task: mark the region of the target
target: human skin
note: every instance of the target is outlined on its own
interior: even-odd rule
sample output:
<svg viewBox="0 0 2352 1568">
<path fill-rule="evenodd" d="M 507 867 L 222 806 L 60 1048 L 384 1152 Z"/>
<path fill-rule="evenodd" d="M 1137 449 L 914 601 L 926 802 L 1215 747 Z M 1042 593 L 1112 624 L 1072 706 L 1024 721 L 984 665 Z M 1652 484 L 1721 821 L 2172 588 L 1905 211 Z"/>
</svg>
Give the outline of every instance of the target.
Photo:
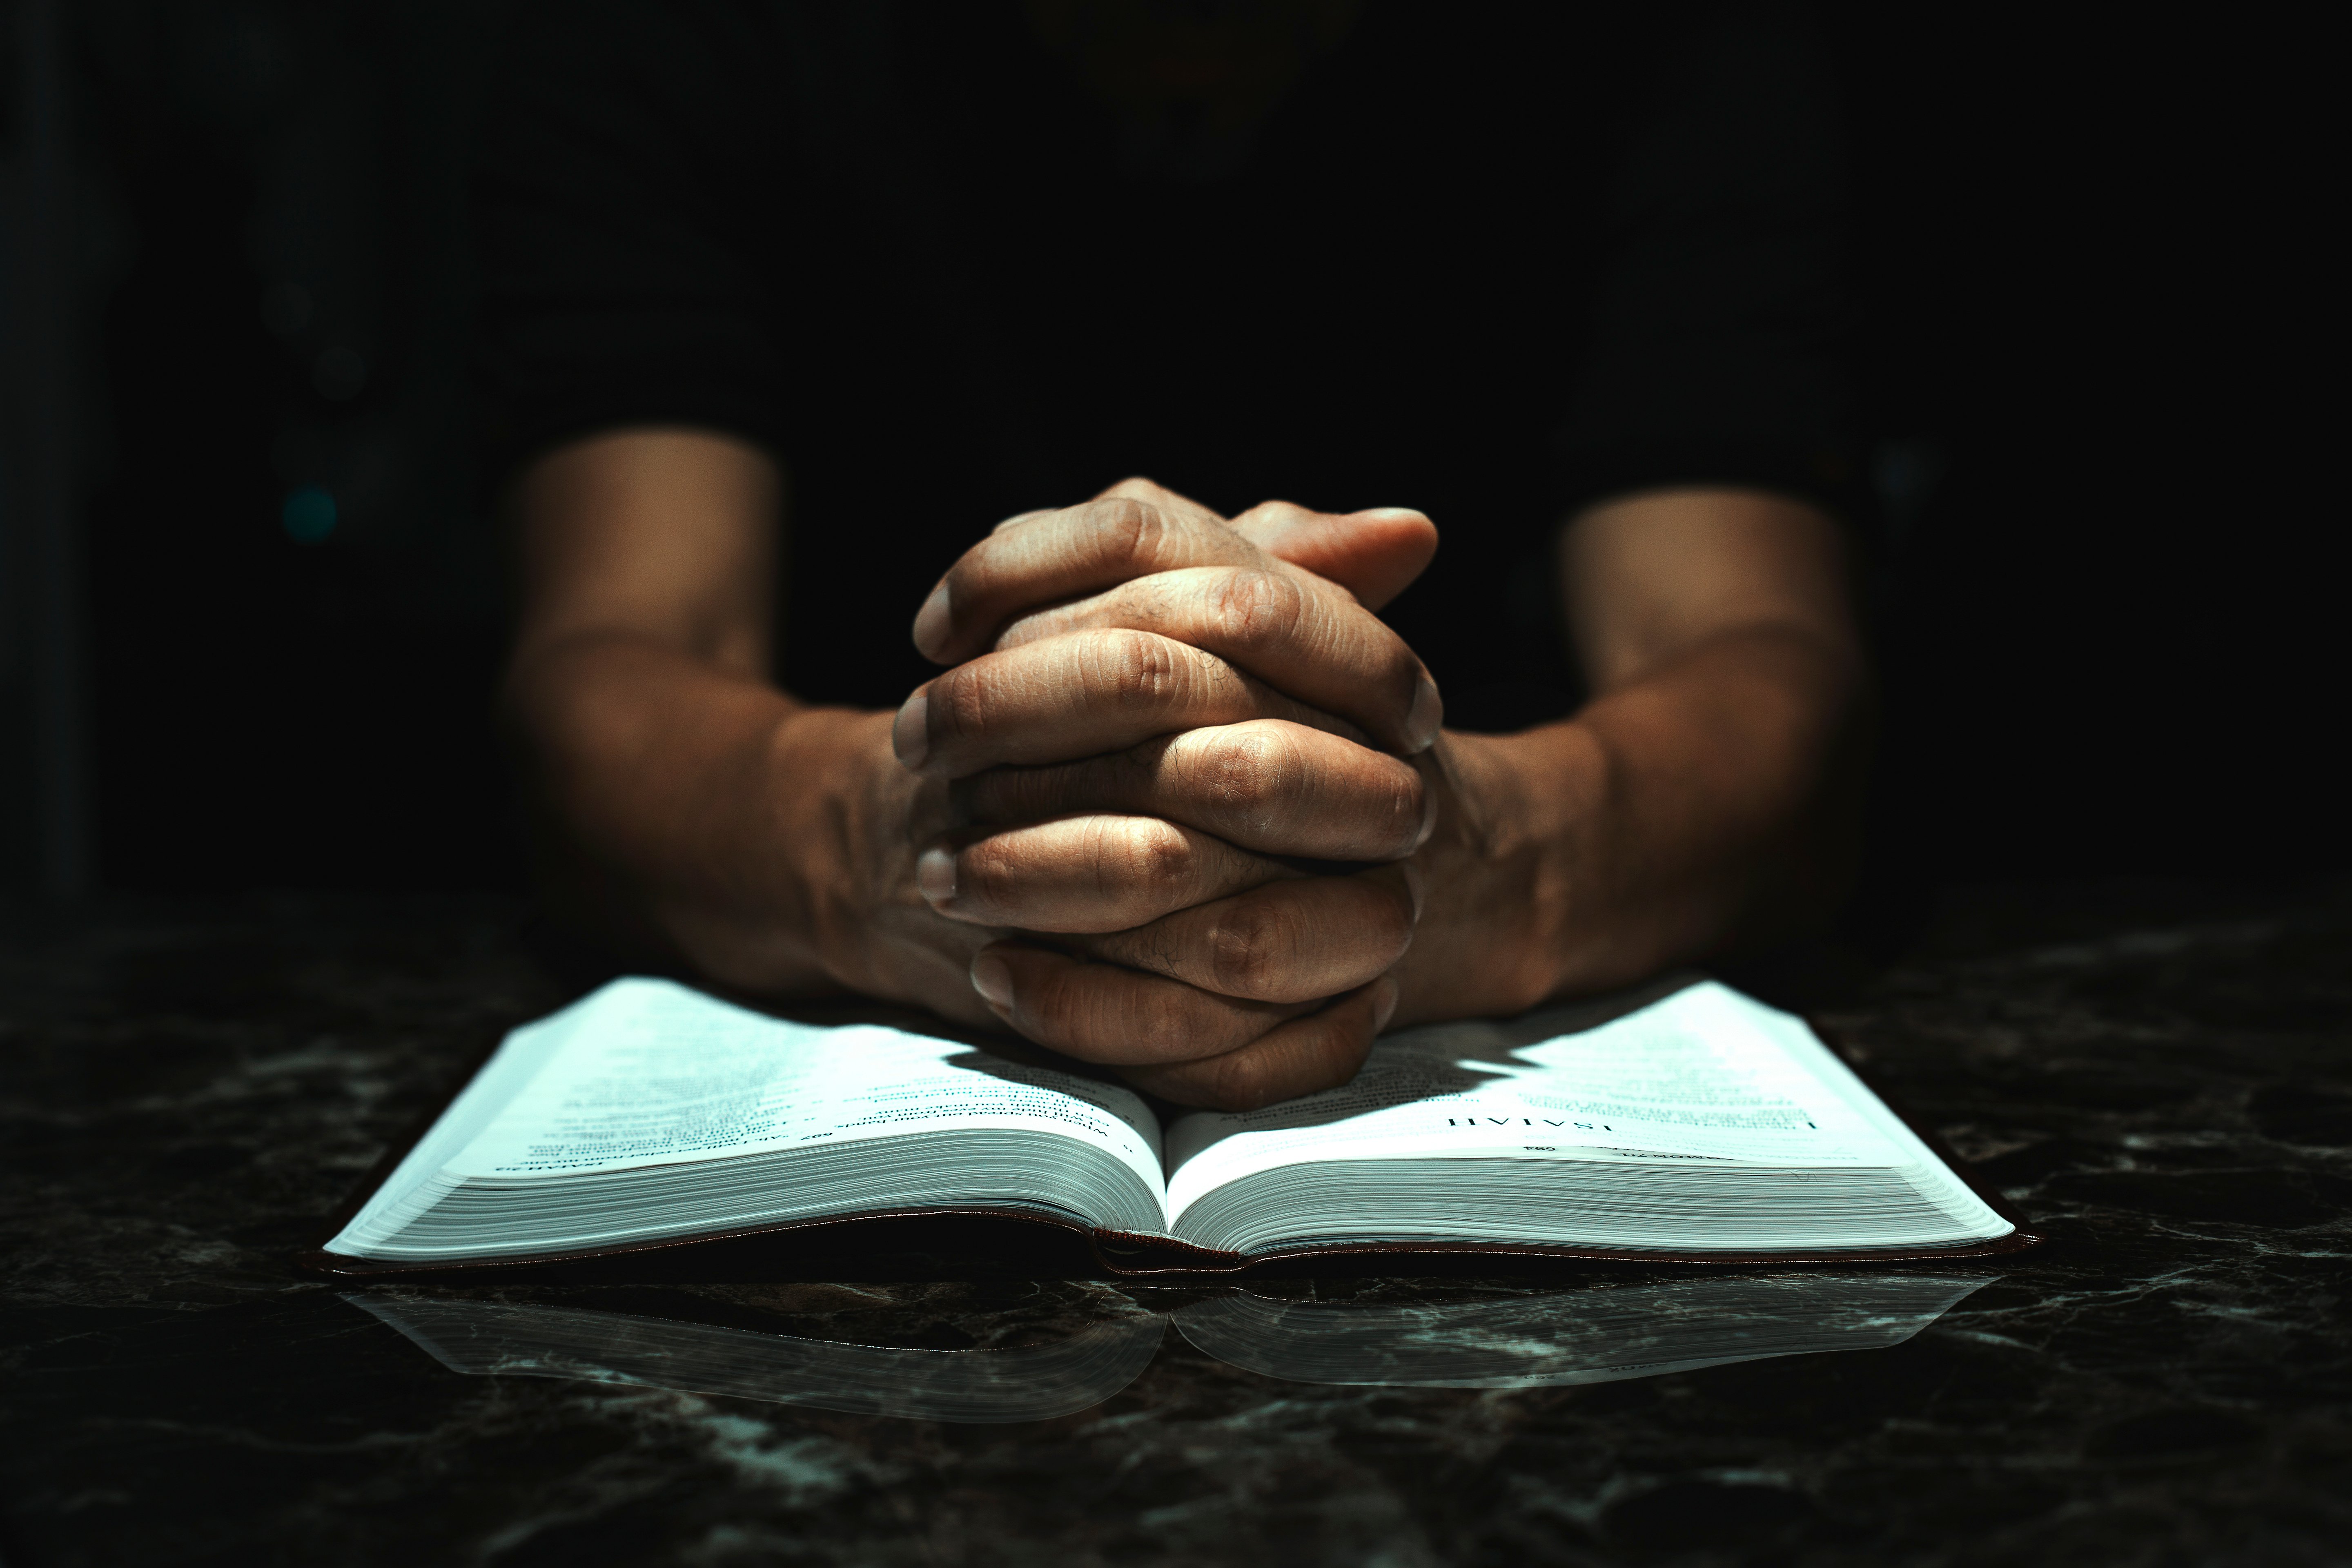
<svg viewBox="0 0 2352 1568">
<path fill-rule="evenodd" d="M 700 432 L 642 429 L 593 437 L 541 458 L 516 485 L 522 618 L 502 698 L 526 769 L 552 894 L 579 921 L 725 985 L 784 999 L 851 992 L 916 1004 L 963 1023 L 1007 1027 L 1181 1103 L 1245 1108 L 1345 1081 L 1382 1026 L 1517 1011 L 1784 932 L 1834 896 L 1853 819 L 1853 767 L 1866 691 L 1834 524 L 1807 506 L 1755 491 L 1669 490 L 1601 504 L 1565 525 L 1559 558 L 1563 602 L 1596 699 L 1572 719 L 1507 737 L 1437 730 L 1440 699 L 1416 658 L 1370 613 L 1422 570 L 1436 542 L 1429 520 L 1405 510 L 1334 516 L 1273 502 L 1229 521 L 1140 480 L 1078 507 L 1010 521 L 958 562 L 915 620 L 917 645 L 949 668 L 893 715 L 805 705 L 768 678 L 782 484 L 774 465 L 751 447 Z"/>
</svg>

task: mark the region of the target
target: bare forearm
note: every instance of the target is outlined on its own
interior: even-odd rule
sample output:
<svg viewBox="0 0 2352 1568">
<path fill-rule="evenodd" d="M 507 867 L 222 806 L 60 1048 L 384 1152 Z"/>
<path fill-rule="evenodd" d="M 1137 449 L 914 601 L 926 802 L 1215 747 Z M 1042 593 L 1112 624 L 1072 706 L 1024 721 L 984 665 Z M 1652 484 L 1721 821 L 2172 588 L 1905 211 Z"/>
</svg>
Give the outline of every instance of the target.
<svg viewBox="0 0 2352 1568">
<path fill-rule="evenodd" d="M 1512 1011 L 1552 997 L 1599 991 L 1796 930 L 1832 903 L 1851 863 L 1865 682 L 1858 659 L 1845 647 L 1780 628 L 1730 633 L 1689 647 L 1595 701 L 1573 719 L 1509 738 L 1449 734 L 1442 757 L 1458 808 L 1430 848 L 1432 900 L 1407 963 L 1403 1017 L 1418 1019 Z"/>
<path fill-rule="evenodd" d="M 1581 656 L 1604 696 L 1574 720 L 1517 737 L 1430 736 L 1439 701 L 1425 669 L 1371 613 L 1428 560 L 1435 532 L 1419 513 L 1314 514 L 1273 502 L 1231 523 L 1140 480 L 1066 510 L 1013 520 L 965 554 L 914 622 L 919 646 L 950 667 L 892 716 L 806 708 L 769 683 L 766 602 L 746 586 L 769 577 L 777 476 L 758 453 L 693 433 L 635 432 L 595 439 L 546 458 L 520 487 L 526 614 L 506 700 L 569 908 L 725 984 L 779 995 L 848 991 L 912 1002 L 975 1025 L 997 1021 L 1191 1103 L 1248 1107 L 1344 1079 L 1389 1021 L 1494 1015 L 1630 981 L 1769 928 L 1803 908 L 1860 700 L 1833 525 L 1813 510 L 1770 496 L 1712 491 L 1636 497 L 1592 509 L 1570 524 L 1561 563 Z M 1337 852 L 1404 863 L 1326 875 L 1297 863 Z"/>
<path fill-rule="evenodd" d="M 1598 767 L 1596 808 L 1568 837 L 1564 988 L 1583 990 L 1784 934 L 1825 912 L 1848 876 L 1858 824 L 1860 737 L 1865 709 L 1864 674 L 1852 651 L 1783 628 L 1730 633 L 1695 647 L 1592 704 L 1571 725 L 1589 733 Z"/>
<path fill-rule="evenodd" d="M 1822 511 L 1789 497 L 1737 489 L 1689 489 L 1631 496 L 1597 506 L 1572 521 L 1560 541 L 1561 589 L 1581 660 L 1601 695 L 1577 719 L 1601 767 L 1590 819 L 1575 830 L 1562 952 L 1571 955 L 1566 984 L 1580 990 L 1778 936 L 1822 913 L 1841 889 L 1852 860 L 1867 702 L 1865 668 L 1849 609 L 1843 531 Z"/>
<path fill-rule="evenodd" d="M 858 744 L 856 727 L 876 728 L 875 718 L 808 708 L 768 683 L 728 670 L 654 638 L 604 632 L 571 637 L 519 658 L 508 679 L 504 705 L 521 753 L 550 887 L 562 913 L 604 939 L 683 959 L 714 977 L 765 992 L 803 993 L 830 987 L 822 957 L 826 877 L 814 861 L 828 847 L 825 802 L 840 754 Z"/>
</svg>

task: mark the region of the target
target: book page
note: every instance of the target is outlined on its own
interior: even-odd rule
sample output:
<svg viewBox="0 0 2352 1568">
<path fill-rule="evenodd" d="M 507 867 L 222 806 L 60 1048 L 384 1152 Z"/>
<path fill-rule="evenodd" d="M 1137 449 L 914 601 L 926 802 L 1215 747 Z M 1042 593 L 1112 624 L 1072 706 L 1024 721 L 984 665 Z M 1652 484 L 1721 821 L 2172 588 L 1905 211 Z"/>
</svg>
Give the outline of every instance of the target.
<svg viewBox="0 0 2352 1568">
<path fill-rule="evenodd" d="M 1831 1075 L 1852 1079 L 1801 1022 L 1713 982 L 1701 982 L 1601 1026 L 1563 1033 L 1556 1013 L 1507 1023 L 1447 1024 L 1406 1031 L 1378 1042 L 1363 1071 L 1346 1087 L 1247 1113 L 1199 1113 L 1178 1120 L 1167 1131 L 1171 1219 L 1217 1185 L 1279 1165 L 1322 1159 L 1401 1159 L 1467 1155 L 1581 1159 L 1653 1158 L 1756 1162 L 1795 1166 L 1906 1165 L 1934 1158 L 1909 1138 L 1856 1079 L 1850 1092 Z"/>
<path fill-rule="evenodd" d="M 557 1057 L 593 1008 L 593 996 L 511 1031 L 394 1170 L 368 1197 L 328 1248 L 333 1251 L 345 1237 L 372 1231 L 385 1214 L 431 1183 L 450 1159 L 473 1141 L 547 1064 Z"/>
<path fill-rule="evenodd" d="M 1161 1172 L 1157 1122 L 1139 1097 L 1123 1088 L 999 1058 L 959 1042 L 876 1025 L 823 1028 L 765 1016 L 667 981 L 627 979 L 613 983 L 580 1005 L 562 1046 L 441 1169 L 454 1176 L 511 1178 L 599 1172 L 890 1137 L 940 1129 L 1019 1129 L 1081 1139 L 1110 1152 L 1158 1193 Z"/>
</svg>

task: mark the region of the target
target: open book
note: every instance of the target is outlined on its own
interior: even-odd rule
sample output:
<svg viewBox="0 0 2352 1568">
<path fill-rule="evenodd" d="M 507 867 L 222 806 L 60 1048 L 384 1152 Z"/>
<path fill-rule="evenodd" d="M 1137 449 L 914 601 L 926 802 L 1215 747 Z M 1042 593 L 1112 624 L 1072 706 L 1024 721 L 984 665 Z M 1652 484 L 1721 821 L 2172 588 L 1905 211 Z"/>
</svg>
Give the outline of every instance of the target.
<svg viewBox="0 0 2352 1568">
<path fill-rule="evenodd" d="M 1401 1305 L 1283 1301 L 1237 1290 L 1190 1302 L 1167 1314 L 1135 1308 L 1045 1343 L 953 1351 L 854 1343 L 571 1306 L 368 1290 L 345 1297 L 459 1373 L 569 1378 L 749 1398 L 845 1412 L 980 1424 L 1048 1419 L 1087 1409 L 1124 1391 L 1152 1362 L 1170 1321 L 1193 1347 L 1229 1364 L 1289 1382 L 1417 1387 L 1529 1388 L 1635 1379 L 1783 1355 L 1878 1350 L 1907 1341 L 1991 1277 L 1888 1273 L 1861 1276 L 1784 1273 L 1758 1276 L 1729 1273 L 1644 1286 Z"/>
<path fill-rule="evenodd" d="M 1001 1058 L 961 1041 L 877 1025 L 823 1028 L 777 1019 L 665 981 L 627 978 L 512 1035 L 311 1262 L 335 1274 L 429 1269 L 574 1258 L 874 1216 L 966 1213 L 1025 1217 L 1084 1230 L 1113 1272 L 1231 1271 L 1262 1261 L 1334 1253 L 1441 1250 L 1733 1260 L 1947 1256 L 2028 1246 L 2028 1237 L 1895 1115 L 1802 1022 L 1711 981 L 1687 982 L 1628 1004 L 1408 1030 L 1381 1040 L 1358 1079 L 1341 1089 L 1246 1113 L 1183 1113 L 1163 1126 L 1140 1097 L 1116 1083 Z"/>
</svg>

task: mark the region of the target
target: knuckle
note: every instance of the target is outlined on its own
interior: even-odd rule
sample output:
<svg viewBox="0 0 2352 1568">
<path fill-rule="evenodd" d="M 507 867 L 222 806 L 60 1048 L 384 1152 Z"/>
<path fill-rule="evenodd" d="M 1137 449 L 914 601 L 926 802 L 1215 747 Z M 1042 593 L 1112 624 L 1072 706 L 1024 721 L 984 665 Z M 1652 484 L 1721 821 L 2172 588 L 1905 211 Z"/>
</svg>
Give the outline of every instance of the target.
<svg viewBox="0 0 2352 1568">
<path fill-rule="evenodd" d="M 970 665 L 949 672 L 933 681 L 926 720 L 934 739 L 962 739 L 984 731 L 990 700 L 990 684 L 986 674 Z"/>
<path fill-rule="evenodd" d="M 1286 911 L 1265 900 L 1244 898 L 1221 912 L 1206 937 L 1210 977 L 1215 988 L 1228 994 L 1259 996 L 1274 989 L 1296 947 L 1294 931 Z"/>
<path fill-rule="evenodd" d="M 1161 637 L 1130 631 L 1109 631 L 1093 639 L 1096 661 L 1114 702 L 1123 710 L 1153 713 L 1164 710 L 1181 693 L 1184 678 L 1175 645 Z"/>
<path fill-rule="evenodd" d="M 1200 751 L 1191 784 L 1202 797 L 1262 829 L 1296 802 L 1306 784 L 1307 765 L 1296 740 L 1283 731 L 1263 726 L 1235 726 Z"/>
<path fill-rule="evenodd" d="M 1103 858 L 1126 889 L 1163 900 L 1182 894 L 1194 880 L 1195 866 L 1192 847 L 1180 832 L 1164 823 L 1149 819 L 1132 819 L 1120 824 L 1117 829 L 1118 842 Z"/>
<path fill-rule="evenodd" d="M 1154 558 L 1165 536 L 1166 520 L 1159 508 L 1133 496 L 1117 496 L 1092 502 L 1086 509 L 1086 522 L 1103 566 L 1113 571 L 1133 568 L 1139 563 Z"/>
<path fill-rule="evenodd" d="M 1276 1097 L 1267 1052 L 1252 1046 L 1226 1053 L 1210 1065 L 1209 1095 L 1215 1105 L 1227 1110 L 1255 1110 Z"/>
<path fill-rule="evenodd" d="M 1022 855 L 1013 836 L 992 836 L 966 847 L 956 855 L 958 897 L 966 902 L 987 906 L 998 905 L 1017 885 L 1022 876 Z"/>
<path fill-rule="evenodd" d="M 1296 636 L 1307 612 L 1307 595 L 1296 581 L 1280 574 L 1255 568 L 1239 568 L 1222 574 L 1211 591 L 1211 612 L 1222 634 L 1238 644 L 1253 647 L 1267 647 Z"/>
</svg>

